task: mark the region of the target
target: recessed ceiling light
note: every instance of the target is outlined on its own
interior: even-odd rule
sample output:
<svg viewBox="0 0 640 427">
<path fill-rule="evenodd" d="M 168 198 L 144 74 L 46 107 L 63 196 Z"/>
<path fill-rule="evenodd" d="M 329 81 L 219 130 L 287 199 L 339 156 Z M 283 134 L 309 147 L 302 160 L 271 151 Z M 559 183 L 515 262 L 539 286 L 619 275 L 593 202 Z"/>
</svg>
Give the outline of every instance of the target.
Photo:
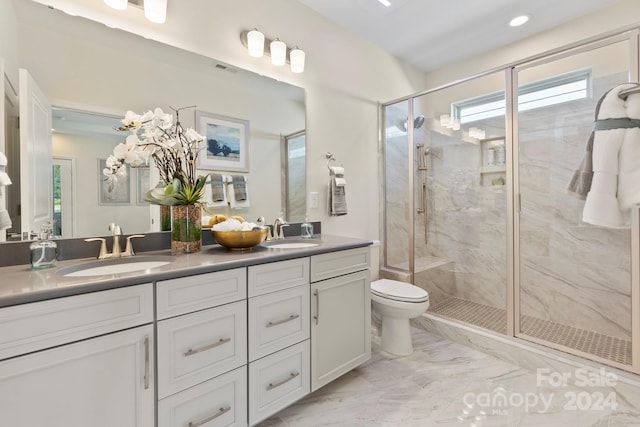
<svg viewBox="0 0 640 427">
<path fill-rule="evenodd" d="M 524 24 L 529 20 L 529 16 L 527 15 L 521 15 L 512 19 L 509 23 L 510 27 L 515 27 L 520 26 Z"/>
<path fill-rule="evenodd" d="M 390 7 L 391 5 L 391 3 L 387 0 L 378 0 L 380 3 L 386 7 Z"/>
</svg>

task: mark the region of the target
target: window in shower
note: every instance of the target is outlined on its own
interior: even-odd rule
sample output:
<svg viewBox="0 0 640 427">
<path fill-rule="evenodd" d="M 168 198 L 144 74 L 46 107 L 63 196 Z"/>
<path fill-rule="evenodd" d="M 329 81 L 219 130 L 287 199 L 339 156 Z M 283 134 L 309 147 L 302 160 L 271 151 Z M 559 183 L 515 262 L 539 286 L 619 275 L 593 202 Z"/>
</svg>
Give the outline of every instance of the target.
<svg viewBox="0 0 640 427">
<path fill-rule="evenodd" d="M 591 69 L 582 69 L 520 86 L 518 93 L 518 111 L 524 111 L 551 106 L 558 104 L 587 98 L 591 92 Z M 453 115 L 463 124 L 495 117 L 504 117 L 506 110 L 505 92 L 500 92 L 482 95 L 475 98 L 453 103 L 452 107 Z"/>
<path fill-rule="evenodd" d="M 631 234 L 629 229 L 615 229 L 593 226 L 582 221 L 584 201 L 567 193 L 567 186 L 585 151 L 585 146 L 593 128 L 594 114 L 598 100 L 606 91 L 619 84 L 628 82 L 630 73 L 630 44 L 626 40 L 590 48 L 517 67 L 515 73 L 519 98 L 523 96 L 526 88 L 534 82 L 565 75 L 570 70 L 591 69 L 592 87 L 590 96 L 534 109 L 517 108 L 517 159 L 516 190 L 520 195 L 520 211 L 515 220 L 519 258 L 516 262 L 516 303 L 520 305 L 515 334 L 519 337 L 622 367 L 631 365 Z"/>
</svg>

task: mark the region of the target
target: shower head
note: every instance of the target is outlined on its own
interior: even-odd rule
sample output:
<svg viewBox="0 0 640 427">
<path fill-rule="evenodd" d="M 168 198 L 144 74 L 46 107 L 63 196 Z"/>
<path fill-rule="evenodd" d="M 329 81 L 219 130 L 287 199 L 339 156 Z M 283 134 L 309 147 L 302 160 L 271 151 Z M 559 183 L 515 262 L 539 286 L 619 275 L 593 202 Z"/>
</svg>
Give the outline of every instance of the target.
<svg viewBox="0 0 640 427">
<path fill-rule="evenodd" d="M 414 119 L 413 126 L 414 129 L 418 129 L 422 127 L 424 123 L 425 119 L 423 115 L 419 115 Z M 406 132 L 408 129 L 408 119 L 403 122 L 398 124 L 397 127 L 402 131 Z"/>
</svg>

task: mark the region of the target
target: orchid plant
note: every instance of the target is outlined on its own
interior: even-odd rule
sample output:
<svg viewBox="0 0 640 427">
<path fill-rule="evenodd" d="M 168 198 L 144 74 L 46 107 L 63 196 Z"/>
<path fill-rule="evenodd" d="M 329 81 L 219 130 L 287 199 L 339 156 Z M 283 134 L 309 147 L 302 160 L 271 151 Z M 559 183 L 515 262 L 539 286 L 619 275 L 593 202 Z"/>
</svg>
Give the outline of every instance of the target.
<svg viewBox="0 0 640 427">
<path fill-rule="evenodd" d="M 123 125 L 118 130 L 131 132 L 124 141 L 115 147 L 112 155 L 107 158 L 103 174 L 110 185 L 115 185 L 119 177 L 126 176 L 125 164 L 135 167 L 147 166 L 150 158 L 159 170 L 160 182 L 156 187 L 147 192 L 145 200 L 153 204 L 168 205 L 184 205 L 195 204 L 201 201 L 206 176 L 196 176 L 196 163 L 200 143 L 205 139 L 192 128 L 184 129 L 179 120 L 179 109 L 174 109 L 176 119 L 174 123 L 172 114 L 164 113 L 162 109 L 157 108 L 153 111 L 148 111 L 141 115 L 128 110 L 122 121 Z"/>
</svg>

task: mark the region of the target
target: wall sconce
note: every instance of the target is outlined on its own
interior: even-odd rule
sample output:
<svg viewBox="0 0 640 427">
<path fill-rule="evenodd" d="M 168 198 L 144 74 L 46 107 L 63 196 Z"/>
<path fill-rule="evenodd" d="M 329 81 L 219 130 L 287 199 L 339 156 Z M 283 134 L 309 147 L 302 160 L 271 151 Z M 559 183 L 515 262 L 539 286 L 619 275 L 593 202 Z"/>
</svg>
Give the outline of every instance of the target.
<svg viewBox="0 0 640 427">
<path fill-rule="evenodd" d="M 110 7 L 115 9 L 118 10 L 124 10 L 127 8 L 128 0 L 104 0 L 104 3 Z"/>
<path fill-rule="evenodd" d="M 144 0 L 144 12 L 145 16 L 148 20 L 152 22 L 161 24 L 166 21 L 167 3 L 168 0 Z"/>
<path fill-rule="evenodd" d="M 306 56 L 305 52 L 297 47 L 290 49 L 287 48 L 286 44 L 277 38 L 273 40 L 266 38 L 263 33 L 254 28 L 253 30 L 241 32 L 240 37 L 242 45 L 247 48 L 250 56 L 255 57 L 260 57 L 264 55 L 270 56 L 274 66 L 281 66 L 289 62 L 291 67 L 291 71 L 295 73 L 302 73 L 304 70 Z"/>
<path fill-rule="evenodd" d="M 457 119 L 453 118 L 449 115 L 448 114 L 444 114 L 440 116 L 440 126 L 448 128 L 454 130 L 460 130 L 460 121 Z"/>
<path fill-rule="evenodd" d="M 166 21 L 167 3 L 168 0 L 144 0 L 144 14 L 147 19 L 152 22 L 161 24 Z M 117 10 L 125 10 L 128 4 L 128 0 L 104 0 L 105 4 Z"/>
<path fill-rule="evenodd" d="M 486 131 L 480 128 L 472 127 L 470 128 L 469 129 L 469 136 L 472 138 L 478 139 L 480 140 L 485 139 L 486 135 Z"/>
<path fill-rule="evenodd" d="M 247 44 L 249 55 L 253 57 L 261 57 L 264 55 L 265 37 L 263 33 L 254 28 L 254 29 L 247 33 Z"/>
<path fill-rule="evenodd" d="M 285 43 L 276 38 L 275 40 L 270 42 L 270 49 L 272 64 L 276 66 L 281 66 L 285 64 L 287 60 L 287 47 Z"/>
</svg>

